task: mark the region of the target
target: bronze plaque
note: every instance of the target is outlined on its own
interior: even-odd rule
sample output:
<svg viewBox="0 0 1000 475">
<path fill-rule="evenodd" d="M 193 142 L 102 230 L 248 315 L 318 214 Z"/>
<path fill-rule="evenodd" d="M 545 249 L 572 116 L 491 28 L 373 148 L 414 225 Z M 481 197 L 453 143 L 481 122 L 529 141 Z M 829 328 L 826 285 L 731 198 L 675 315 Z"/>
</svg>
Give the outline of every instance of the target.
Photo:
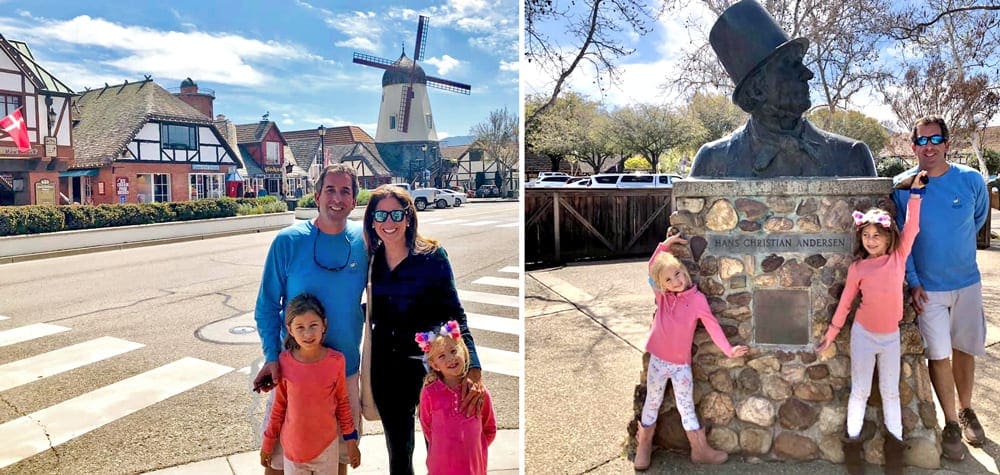
<svg viewBox="0 0 1000 475">
<path fill-rule="evenodd" d="M 811 308 L 808 290 L 793 290 L 759 289 L 754 292 L 753 299 L 753 310 L 754 342 L 758 344 L 791 345 L 809 345 L 809 312 Z"/>
</svg>

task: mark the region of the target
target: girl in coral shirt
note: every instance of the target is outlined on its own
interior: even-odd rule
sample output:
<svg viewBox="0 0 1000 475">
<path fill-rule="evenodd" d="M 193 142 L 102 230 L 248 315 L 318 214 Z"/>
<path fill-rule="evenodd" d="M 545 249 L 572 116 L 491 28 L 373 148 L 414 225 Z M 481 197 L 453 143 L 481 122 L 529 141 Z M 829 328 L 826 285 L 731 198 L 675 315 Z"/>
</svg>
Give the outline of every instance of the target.
<svg viewBox="0 0 1000 475">
<path fill-rule="evenodd" d="M 692 450 L 690 459 L 695 463 L 723 463 L 728 457 L 725 452 L 713 449 L 708 443 L 704 430 L 699 424 L 693 401 L 693 381 L 691 367 L 691 347 L 698 322 L 702 323 L 715 343 L 730 358 L 744 356 L 750 348 L 741 345 L 731 346 L 709 307 L 706 297 L 693 284 L 687 269 L 669 250 L 671 245 L 687 243 L 678 235 L 672 235 L 659 244 L 648 264 L 650 282 L 654 288 L 657 307 L 646 346 L 650 356 L 647 372 L 647 393 L 637 434 L 638 444 L 634 461 L 635 470 L 643 470 L 649 467 L 657 418 L 668 380 L 672 380 L 678 410 Z"/>
<path fill-rule="evenodd" d="M 425 361 L 429 367 L 420 396 L 419 416 L 423 434 L 428 444 L 427 465 L 428 473 L 433 475 L 454 474 L 485 475 L 487 471 L 487 448 L 495 438 L 497 429 L 490 394 L 486 391 L 482 411 L 469 417 L 460 408 L 463 382 L 469 369 L 469 351 L 463 340 L 458 322 L 453 320 L 446 323 L 435 331 L 417 333 L 415 340 L 425 354 Z"/>
<path fill-rule="evenodd" d="M 878 361 L 880 390 L 886 427 L 892 436 L 886 437 L 884 448 L 886 473 L 902 473 L 903 442 L 899 389 L 900 361 L 901 356 L 899 326 L 903 311 L 903 286 L 906 262 L 919 229 L 921 197 L 924 193 L 926 171 L 921 171 L 911 185 L 905 224 L 901 235 L 890 214 L 885 210 L 874 208 L 864 213 L 855 210 L 853 215 L 856 228 L 854 260 L 849 267 L 843 293 L 828 330 L 817 346 L 817 351 L 822 353 L 832 346 L 859 292 L 862 298 L 856 312 L 851 331 L 850 350 L 852 371 L 851 392 L 847 409 L 847 434 L 843 441 L 843 448 L 849 473 L 863 473 L 862 441 L 860 436 L 876 360 Z"/>
<path fill-rule="evenodd" d="M 360 463 L 357 432 L 353 423 L 346 383 L 346 363 L 342 353 L 323 346 L 323 337 L 327 328 L 323 306 L 316 297 L 308 294 L 300 294 L 291 300 L 284 313 L 288 336 L 285 341 L 286 350 L 279 355 L 282 380 L 278 382 L 268 425 L 265 431 L 260 456 L 262 466 L 269 469 L 282 470 L 287 474 L 312 473 L 337 473 L 339 462 L 339 444 L 341 436 L 346 442 L 351 467 L 357 468 Z M 274 457 L 276 449 L 281 451 L 282 457 Z"/>
</svg>

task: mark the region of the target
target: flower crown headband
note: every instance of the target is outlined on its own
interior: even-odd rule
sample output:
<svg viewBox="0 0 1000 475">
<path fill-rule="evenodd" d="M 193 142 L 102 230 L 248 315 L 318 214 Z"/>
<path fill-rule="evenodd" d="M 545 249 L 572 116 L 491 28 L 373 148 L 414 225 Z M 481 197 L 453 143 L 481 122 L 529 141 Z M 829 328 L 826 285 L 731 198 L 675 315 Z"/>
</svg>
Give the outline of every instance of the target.
<svg viewBox="0 0 1000 475">
<path fill-rule="evenodd" d="M 887 229 L 891 227 L 892 218 L 887 214 L 880 210 L 872 210 L 862 214 L 860 211 L 854 211 L 853 214 L 854 222 L 856 226 L 860 226 L 871 223 L 874 224 L 880 224 L 882 227 Z"/>
<path fill-rule="evenodd" d="M 452 339 L 457 340 L 461 338 L 461 331 L 458 322 L 454 320 L 450 320 L 443 325 L 436 331 L 418 332 L 415 337 L 416 342 L 424 353 L 430 352 L 431 344 L 438 336 L 446 337 L 450 336 Z"/>
</svg>

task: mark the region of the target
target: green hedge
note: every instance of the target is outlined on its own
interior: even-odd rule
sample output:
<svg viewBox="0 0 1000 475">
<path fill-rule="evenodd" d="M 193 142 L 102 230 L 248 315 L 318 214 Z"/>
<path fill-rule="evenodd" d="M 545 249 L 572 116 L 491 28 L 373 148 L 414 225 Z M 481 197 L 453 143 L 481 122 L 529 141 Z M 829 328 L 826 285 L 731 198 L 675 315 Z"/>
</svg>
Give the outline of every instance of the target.
<svg viewBox="0 0 1000 475">
<path fill-rule="evenodd" d="M 226 198 L 160 203 L 136 204 L 49 206 L 45 205 L 7 206 L 0 207 L 0 236 L 41 233 L 80 229 L 87 229 L 167 222 L 205 219 L 255 214 L 286 212 L 286 204 L 271 196 L 260 198 Z"/>
<path fill-rule="evenodd" d="M 297 207 L 304 208 L 316 208 L 315 198 L 313 194 L 308 194 L 297 200 Z M 370 198 L 371 191 L 366 189 L 361 189 L 358 194 L 356 206 L 366 206 Z"/>
</svg>

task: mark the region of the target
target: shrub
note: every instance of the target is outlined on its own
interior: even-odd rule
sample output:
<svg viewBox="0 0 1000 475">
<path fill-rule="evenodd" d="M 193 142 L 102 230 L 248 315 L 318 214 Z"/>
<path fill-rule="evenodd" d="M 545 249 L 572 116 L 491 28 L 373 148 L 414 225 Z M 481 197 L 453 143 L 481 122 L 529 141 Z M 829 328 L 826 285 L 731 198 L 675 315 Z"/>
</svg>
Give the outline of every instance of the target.
<svg viewBox="0 0 1000 475">
<path fill-rule="evenodd" d="M 877 171 L 877 176 L 882 177 L 887 177 L 891 178 L 905 171 L 909 168 L 901 159 L 895 158 L 888 158 L 878 163 L 876 167 Z"/>
<path fill-rule="evenodd" d="M 313 194 L 309 194 L 304 196 L 297 201 L 297 207 L 308 208 L 316 208 L 315 198 Z M 370 199 L 371 191 L 366 189 L 360 189 L 357 199 L 357 206 L 366 206 Z"/>
</svg>

